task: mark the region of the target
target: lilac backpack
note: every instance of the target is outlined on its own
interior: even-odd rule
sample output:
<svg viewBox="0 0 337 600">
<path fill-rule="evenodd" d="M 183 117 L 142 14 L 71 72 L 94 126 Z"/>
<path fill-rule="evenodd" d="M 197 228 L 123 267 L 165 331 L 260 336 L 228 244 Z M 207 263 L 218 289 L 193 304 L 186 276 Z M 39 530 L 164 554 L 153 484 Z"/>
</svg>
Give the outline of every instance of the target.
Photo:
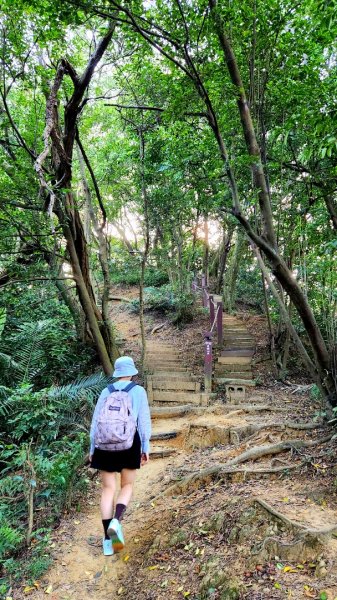
<svg viewBox="0 0 337 600">
<path fill-rule="evenodd" d="M 108 385 L 109 394 L 105 400 L 99 412 L 95 436 L 95 446 L 102 450 L 115 451 L 128 450 L 133 444 L 134 437 L 136 430 L 136 422 L 132 412 L 132 400 L 128 392 L 138 384 L 131 382 L 122 390 L 118 390 L 112 385 Z"/>
</svg>

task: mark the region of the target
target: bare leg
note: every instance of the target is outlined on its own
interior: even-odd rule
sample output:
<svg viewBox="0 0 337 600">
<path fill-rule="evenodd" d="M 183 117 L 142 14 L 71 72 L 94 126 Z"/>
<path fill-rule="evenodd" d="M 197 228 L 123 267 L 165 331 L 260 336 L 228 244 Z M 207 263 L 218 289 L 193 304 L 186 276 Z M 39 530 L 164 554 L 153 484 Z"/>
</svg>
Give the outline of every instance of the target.
<svg viewBox="0 0 337 600">
<path fill-rule="evenodd" d="M 114 500 L 114 496 L 116 488 L 116 474 L 104 471 L 101 471 L 102 488 L 101 501 L 101 511 L 102 519 L 112 519 L 113 515 Z"/>
<path fill-rule="evenodd" d="M 123 469 L 121 472 L 121 488 L 118 495 L 117 499 L 116 504 L 122 504 L 127 506 L 131 499 L 133 491 L 133 486 L 136 476 L 136 469 Z"/>
</svg>

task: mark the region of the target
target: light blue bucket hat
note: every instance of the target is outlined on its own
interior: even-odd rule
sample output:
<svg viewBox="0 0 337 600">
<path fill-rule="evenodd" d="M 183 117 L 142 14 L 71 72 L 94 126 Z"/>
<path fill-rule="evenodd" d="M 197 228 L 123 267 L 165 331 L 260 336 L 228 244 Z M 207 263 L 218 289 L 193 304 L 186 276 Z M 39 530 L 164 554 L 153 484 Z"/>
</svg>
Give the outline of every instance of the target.
<svg viewBox="0 0 337 600">
<path fill-rule="evenodd" d="M 115 362 L 114 367 L 113 377 L 118 378 L 120 377 L 133 376 L 138 374 L 138 371 L 135 366 L 134 362 L 132 358 L 128 356 L 123 356 L 118 358 Z"/>
</svg>

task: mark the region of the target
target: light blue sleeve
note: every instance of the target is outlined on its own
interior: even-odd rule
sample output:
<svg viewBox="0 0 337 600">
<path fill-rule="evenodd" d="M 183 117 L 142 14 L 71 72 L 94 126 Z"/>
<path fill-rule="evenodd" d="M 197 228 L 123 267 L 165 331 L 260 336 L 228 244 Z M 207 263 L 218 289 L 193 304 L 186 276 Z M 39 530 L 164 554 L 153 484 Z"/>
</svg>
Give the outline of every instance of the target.
<svg viewBox="0 0 337 600">
<path fill-rule="evenodd" d="M 146 392 L 143 387 L 139 386 L 137 390 L 138 394 L 139 401 L 138 424 L 138 431 L 140 436 L 141 442 L 141 449 L 143 453 L 149 453 L 150 448 L 151 428 L 151 422 L 150 411 Z"/>
<path fill-rule="evenodd" d="M 105 400 L 109 394 L 109 392 L 108 388 L 104 388 L 99 397 L 93 414 L 90 431 L 90 449 L 89 453 L 91 456 L 94 452 L 95 446 L 94 442 L 96 429 L 97 425 L 97 422 L 100 410 Z"/>
</svg>

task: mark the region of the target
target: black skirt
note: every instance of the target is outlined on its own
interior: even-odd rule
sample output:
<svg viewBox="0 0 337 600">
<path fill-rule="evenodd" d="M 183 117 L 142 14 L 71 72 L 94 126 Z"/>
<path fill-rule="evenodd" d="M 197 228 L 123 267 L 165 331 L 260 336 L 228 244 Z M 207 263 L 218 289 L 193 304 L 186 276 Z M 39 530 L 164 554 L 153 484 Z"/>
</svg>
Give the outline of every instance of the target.
<svg viewBox="0 0 337 600">
<path fill-rule="evenodd" d="M 124 469 L 139 469 L 141 460 L 141 443 L 138 431 L 136 431 L 132 447 L 130 449 L 119 451 L 112 451 L 102 450 L 98 448 L 95 448 L 91 464 L 91 468 L 109 472 L 120 472 Z"/>
</svg>

